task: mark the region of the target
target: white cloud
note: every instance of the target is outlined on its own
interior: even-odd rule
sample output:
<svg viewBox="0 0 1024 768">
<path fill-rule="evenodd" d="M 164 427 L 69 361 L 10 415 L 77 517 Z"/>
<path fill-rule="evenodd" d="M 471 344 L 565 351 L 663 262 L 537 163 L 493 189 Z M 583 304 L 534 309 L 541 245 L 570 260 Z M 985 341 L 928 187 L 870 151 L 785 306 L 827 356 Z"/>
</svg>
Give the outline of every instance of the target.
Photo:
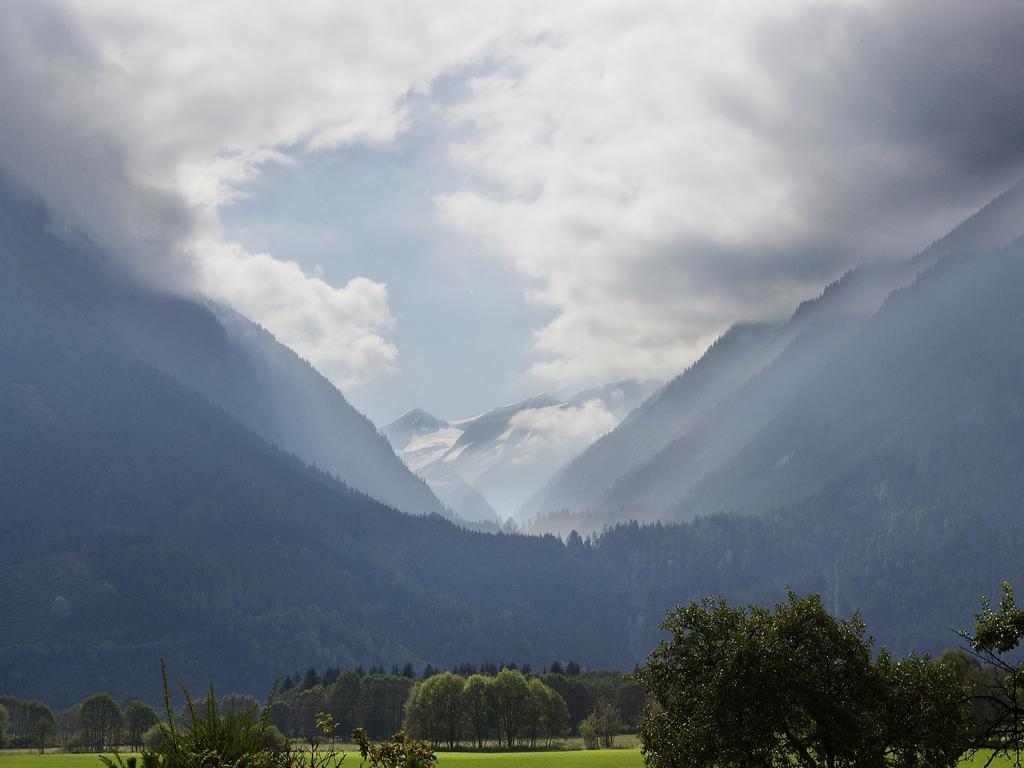
<svg viewBox="0 0 1024 768">
<path fill-rule="evenodd" d="M 385 286 L 361 276 L 338 288 L 306 273 L 283 254 L 251 254 L 220 235 L 216 214 L 266 162 L 286 162 L 290 156 L 353 142 L 376 144 L 390 142 L 407 121 L 404 105 L 410 93 L 425 91 L 438 74 L 474 56 L 490 34 L 475 3 L 450 3 L 443 9 L 386 1 L 363 6 L 323 2 L 301 4 L 233 2 L 183 4 L 162 0 L 141 4 L 106 0 L 15 0 L 0 10 L 0 98 L 4 103 L 0 169 L 48 202 L 62 227 L 83 233 L 145 280 L 176 291 L 199 291 L 229 303 L 258 321 L 344 386 L 364 381 L 394 365 L 398 351 L 385 335 L 392 322 Z M 497 19 L 503 14 L 492 9 L 485 16 Z"/>
<path fill-rule="evenodd" d="M 384 334 L 394 322 L 389 309 L 386 285 L 360 277 L 353 278 L 342 288 L 331 286 L 315 275 L 306 275 L 297 263 L 273 258 L 268 254 L 249 254 L 236 245 L 211 241 L 202 248 L 204 256 L 199 267 L 200 288 L 205 295 L 236 308 L 247 316 L 257 318 L 287 342 L 299 354 L 314 362 L 320 371 L 343 387 L 359 385 L 394 367 L 398 353 L 394 345 L 385 340 Z"/>
<path fill-rule="evenodd" d="M 509 428 L 531 433 L 526 443 L 537 449 L 554 448 L 562 459 L 590 444 L 616 426 L 624 414 L 617 413 L 600 399 L 592 399 L 578 406 L 564 405 L 527 409 L 514 413 L 509 422 Z"/>
<path fill-rule="evenodd" d="M 386 145 L 408 125 L 410 94 L 427 96 L 439 76 L 475 72 L 455 106 L 438 104 L 450 116 L 451 192 L 437 200 L 443 222 L 481 239 L 485 251 L 509 261 L 533 286 L 530 298 L 554 310 L 554 319 L 536 330 L 534 376 L 566 387 L 628 376 L 663 378 L 676 373 L 732 321 L 777 316 L 861 258 L 905 255 L 1000 189 L 1022 166 L 1020 4 L 996 0 L 983 10 L 951 2 L 835 2 L 828 0 L 685 2 L 598 0 L 574 3 L 502 2 L 261 3 L 94 0 L 11 0 L 0 13 L 1 167 L 48 201 L 67 227 L 83 232 L 160 286 L 206 291 L 251 315 L 342 383 L 360 382 L 395 365 L 386 288 L 364 277 L 339 287 L 305 273 L 282 254 L 249 254 L 220 235 L 216 213 L 267 163 L 352 142 Z"/>
<path fill-rule="evenodd" d="M 474 235 L 535 283 L 533 299 L 556 310 L 556 319 L 536 331 L 534 376 L 566 386 L 629 376 L 669 377 L 698 356 L 713 337 L 737 320 L 779 317 L 839 273 L 865 259 L 907 256 L 1003 188 L 1020 168 L 1022 140 L 1000 125 L 1022 126 L 1012 89 L 1021 76 L 1019 12 L 1009 3 L 967 9 L 952 3 L 737 2 L 547 4 L 522 30 L 502 40 L 497 70 L 473 80 L 470 94 L 451 115 L 469 133 L 453 150 L 453 157 L 482 181 L 439 198 L 440 213 L 450 225 Z M 995 157 L 989 168 L 952 161 L 979 149 Z"/>
</svg>

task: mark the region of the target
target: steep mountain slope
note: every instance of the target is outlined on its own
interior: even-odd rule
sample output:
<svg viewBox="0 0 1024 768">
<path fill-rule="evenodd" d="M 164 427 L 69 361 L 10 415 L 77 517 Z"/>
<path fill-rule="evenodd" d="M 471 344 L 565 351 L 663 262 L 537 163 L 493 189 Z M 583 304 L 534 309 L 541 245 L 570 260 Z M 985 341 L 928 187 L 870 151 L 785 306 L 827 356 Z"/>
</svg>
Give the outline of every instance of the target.
<svg viewBox="0 0 1024 768">
<path fill-rule="evenodd" d="M 880 641 L 893 647 L 935 651 L 956 642 L 950 629 L 969 628 L 979 595 L 996 593 L 1000 579 L 1019 584 L 1024 578 L 1020 553 L 1024 537 L 1024 397 L 1024 242 L 991 254 L 949 256 L 895 295 L 742 452 L 697 486 L 675 511 L 681 517 L 697 516 L 690 523 L 647 528 L 623 527 L 598 541 L 605 557 L 628 559 L 632 581 L 646 585 L 630 608 L 639 625 L 665 602 L 714 592 L 762 602 L 775 601 L 784 586 L 821 592 L 831 609 L 846 614 L 859 609 Z M 734 509 L 746 514 L 715 514 L 715 509 Z"/>
<path fill-rule="evenodd" d="M 1005 245 L 1021 232 L 1024 215 L 1024 187 L 1017 185 L 908 262 L 855 268 L 827 288 L 816 300 L 804 302 L 784 326 L 765 329 L 747 345 L 728 345 L 720 352 L 713 346 L 704 357 L 656 397 L 569 466 L 552 486 L 529 505 L 536 513 L 549 513 L 543 523 L 546 530 L 559 530 L 574 522 L 594 527 L 618 519 L 663 517 L 666 508 L 687 494 L 696 482 L 725 463 L 798 396 L 802 388 L 860 328 L 875 313 L 892 291 L 910 284 L 917 275 L 941 258 L 959 254 L 972 254 Z M 570 514 L 563 522 L 555 510 L 589 510 L 591 518 L 582 520 Z M 604 480 L 589 484 L 602 492 L 579 493 L 575 488 L 593 476 Z M 709 363 L 724 358 L 731 366 L 710 367 Z M 714 386 L 702 388 L 693 384 L 703 378 Z M 733 329 L 718 342 L 731 341 Z"/>
<path fill-rule="evenodd" d="M 1020 386 L 1024 372 L 1024 242 L 1019 241 L 1007 249 L 988 256 L 949 255 L 921 276 L 911 288 L 894 293 L 880 312 L 804 387 L 797 398 L 763 429 L 734 458 L 694 488 L 676 509 L 685 517 L 723 508 L 747 513 L 793 503 L 831 486 L 868 482 L 880 498 L 907 493 L 909 484 L 918 503 L 958 500 L 961 504 L 1019 504 L 1023 488 L 1024 416 Z"/>
<path fill-rule="evenodd" d="M 137 355 L 219 405 L 265 439 L 332 474 L 348 484 L 392 506 L 410 513 L 442 512 L 444 508 L 423 481 L 411 474 L 368 419 L 356 411 L 327 379 L 261 327 L 226 307 L 157 294 L 110 280 L 106 286 L 90 286 L 93 297 L 102 290 L 103 300 L 95 305 L 109 326 L 125 339 Z"/>
<path fill-rule="evenodd" d="M 110 281 L 92 257 L 47 235 L 38 208 L 0 209 L 0 690 L 65 706 L 98 689 L 156 698 L 160 656 L 187 684 L 264 694 L 276 675 L 308 666 L 508 659 L 540 665 L 571 656 L 590 666 L 630 667 L 656 644 L 665 608 L 709 593 L 766 604 L 782 597 L 784 587 L 822 592 L 829 606 L 845 615 L 860 608 L 875 637 L 895 650 L 939 650 L 956 642 L 948 628 L 969 625 L 979 594 L 996 592 L 1000 579 L 1024 579 L 1020 550 L 1024 535 L 1024 409 L 1019 391 L 1024 372 L 1024 244 L 997 253 L 951 256 L 892 298 L 733 459 L 696 486 L 687 501 L 700 512 L 726 506 L 761 515 L 710 514 L 676 525 L 621 525 L 592 540 L 473 534 L 435 516 L 409 516 L 384 506 L 269 444 L 225 410 L 146 361 L 113 328 L 92 294 Z"/>
<path fill-rule="evenodd" d="M 563 510 L 583 511 L 592 508 L 613 483 L 633 465 L 647 459 L 687 427 L 703 409 L 715 403 L 769 362 L 775 348 L 776 329 L 767 325 L 736 325 L 710 347 L 700 360 L 648 399 L 613 430 L 599 439 L 558 472 L 552 480 L 524 505 L 523 515 L 536 516 Z"/>
<path fill-rule="evenodd" d="M 597 632 L 605 610 L 602 599 L 583 588 L 591 580 L 558 540 L 476 535 L 434 516 L 411 517 L 383 506 L 267 443 L 218 406 L 143 360 L 115 331 L 93 297 L 108 281 L 94 259 L 45 234 L 40 210 L 7 205 L 0 212 L 0 504 L 3 517 L 0 563 L 0 690 L 39 696 L 61 706 L 101 687 L 120 697 L 130 692 L 155 697 L 160 656 L 190 685 L 216 678 L 225 689 L 265 691 L 277 672 L 314 664 L 370 664 L 406 658 L 444 663 L 491 656 L 498 641 L 503 652 L 521 658 L 563 658 L 577 652 L 603 664 L 622 663 L 626 644 L 622 631 Z M 549 587 L 554 582 L 578 596 L 570 607 Z"/>
<path fill-rule="evenodd" d="M 383 427 L 382 431 L 408 466 L 429 482 L 432 489 L 461 517 L 473 520 L 488 512 L 481 502 L 506 517 L 516 515 L 524 501 L 549 478 L 553 470 L 566 462 L 598 436 L 612 428 L 650 392 L 653 384 L 624 380 L 582 392 L 563 402 L 544 394 L 526 400 L 493 409 L 473 418 L 448 422 L 416 408 Z"/>
</svg>

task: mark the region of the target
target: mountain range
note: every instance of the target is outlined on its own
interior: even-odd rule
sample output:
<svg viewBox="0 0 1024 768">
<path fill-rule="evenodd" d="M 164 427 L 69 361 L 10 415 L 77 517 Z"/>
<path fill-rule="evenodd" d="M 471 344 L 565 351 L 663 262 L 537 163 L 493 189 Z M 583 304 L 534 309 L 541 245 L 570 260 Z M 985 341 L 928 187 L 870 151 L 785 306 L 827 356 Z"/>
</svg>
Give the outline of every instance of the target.
<svg viewBox="0 0 1024 768">
<path fill-rule="evenodd" d="M 738 457 L 745 451 L 767 450 L 763 435 L 786 410 L 801 410 L 805 391 L 833 359 L 842 358 L 846 348 L 894 292 L 904 288 L 942 259 L 952 260 L 1006 246 L 1024 231 L 1024 187 L 1016 186 L 910 260 L 880 263 L 856 268 L 829 285 L 819 297 L 802 303 L 787 322 L 780 325 L 738 325 L 729 329 L 703 357 L 565 467 L 526 507 L 544 530 L 593 529 L 621 520 L 684 519 L 723 510 L 764 508 L 765 497 L 753 491 L 742 505 L 733 490 L 752 487 Z M 785 465 L 800 454 L 768 452 L 783 476 Z M 783 496 L 771 499 L 781 503 L 793 497 Z"/>
<path fill-rule="evenodd" d="M 552 472 L 615 426 L 655 388 L 652 384 L 628 379 L 581 392 L 564 401 L 545 394 L 493 409 L 472 418 L 447 421 L 415 408 L 381 429 L 400 456 L 460 518 L 468 520 L 491 520 L 517 517 L 521 507 L 550 477 Z"/>
<path fill-rule="evenodd" d="M 940 650 L 957 642 L 948 629 L 969 625 L 981 594 L 994 594 L 1003 579 L 1021 583 L 1024 483 L 1024 225 L 1019 187 L 997 200 L 911 261 L 854 269 L 782 324 L 739 325 L 567 466 L 530 502 L 543 525 L 608 528 L 589 536 L 483 534 L 455 524 L 432 492 L 327 381 L 244 317 L 206 302 L 156 293 L 125 278 L 95 246 L 53 234 L 45 208 L 3 187 L 0 209 L 0 690 L 65 706 L 96 690 L 158 698 L 160 657 L 184 683 L 263 695 L 277 676 L 313 665 L 452 664 L 498 658 L 541 665 L 574 657 L 586 666 L 632 668 L 662 637 L 657 624 L 671 605 L 711 594 L 764 604 L 781 599 L 786 589 L 821 592 L 830 608 L 846 616 L 859 609 L 874 637 L 894 650 Z M 553 416 L 596 399 L 589 395 L 575 405 L 547 401 L 469 426 L 417 414 L 406 420 L 406 446 L 419 434 L 430 462 L 452 452 L 458 441 L 488 457 L 520 414 Z"/>
</svg>

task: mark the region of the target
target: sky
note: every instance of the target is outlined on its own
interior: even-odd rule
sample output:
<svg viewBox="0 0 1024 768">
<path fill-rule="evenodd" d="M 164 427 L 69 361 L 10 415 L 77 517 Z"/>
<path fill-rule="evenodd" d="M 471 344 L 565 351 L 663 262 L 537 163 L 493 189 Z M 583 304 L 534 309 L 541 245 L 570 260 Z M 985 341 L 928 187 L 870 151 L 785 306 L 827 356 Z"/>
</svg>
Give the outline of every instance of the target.
<svg viewBox="0 0 1024 768">
<path fill-rule="evenodd" d="M 781 318 L 844 271 L 861 262 L 908 257 L 1017 180 L 1024 169 L 1024 6 L 1011 0 L 969 3 L 938 0 L 723 2 L 461 2 L 126 2 L 122 0 L 7 0 L 0 13 L 0 172 L 46 202 L 58 231 L 88 238 L 139 279 L 160 289 L 227 303 L 263 325 L 329 376 L 354 404 L 380 424 L 415 406 L 454 419 L 542 391 L 560 395 L 624 377 L 664 380 L 682 371 L 732 322 Z"/>
</svg>

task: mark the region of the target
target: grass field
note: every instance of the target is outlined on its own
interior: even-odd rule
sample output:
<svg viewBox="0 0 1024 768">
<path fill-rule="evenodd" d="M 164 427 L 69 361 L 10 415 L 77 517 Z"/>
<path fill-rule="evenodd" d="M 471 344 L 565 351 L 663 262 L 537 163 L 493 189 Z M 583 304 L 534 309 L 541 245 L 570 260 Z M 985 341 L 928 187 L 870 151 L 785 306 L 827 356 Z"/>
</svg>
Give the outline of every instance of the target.
<svg viewBox="0 0 1024 768">
<path fill-rule="evenodd" d="M 638 749 L 617 749 L 613 750 L 513 753 L 438 753 L 440 768 L 641 768 L 644 762 Z M 0 768 L 103 768 L 95 754 L 70 754 L 50 753 L 43 755 L 24 753 L 17 754 L 0 752 Z M 972 760 L 961 763 L 964 768 L 979 768 L 984 765 L 987 755 L 979 754 Z M 354 768 L 359 766 L 359 753 L 353 753 L 345 762 Z M 1001 768 L 1011 766 L 1013 762 L 1000 760 L 992 764 Z"/>
</svg>

